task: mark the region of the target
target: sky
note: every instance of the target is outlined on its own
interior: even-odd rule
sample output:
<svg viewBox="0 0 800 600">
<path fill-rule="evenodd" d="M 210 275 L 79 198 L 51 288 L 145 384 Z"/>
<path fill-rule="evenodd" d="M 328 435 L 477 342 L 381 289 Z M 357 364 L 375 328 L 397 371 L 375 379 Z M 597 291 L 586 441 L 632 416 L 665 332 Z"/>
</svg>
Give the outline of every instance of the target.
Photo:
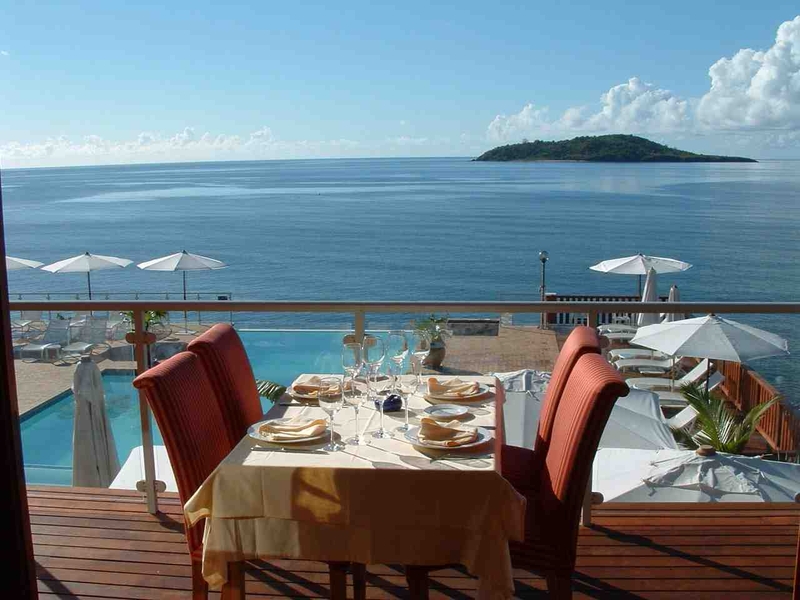
<svg viewBox="0 0 800 600">
<path fill-rule="evenodd" d="M 748 155 L 758 158 L 800 158 L 800 9 L 795 2 L 639 2 L 458 2 L 232 3 L 174 0 L 167 3 L 60 2 L 55 4 L 8 1 L 0 4 L 0 166 L 19 167 L 182 161 L 391 156 L 475 156 L 499 144 L 609 133 L 634 133 L 691 151 Z"/>
</svg>

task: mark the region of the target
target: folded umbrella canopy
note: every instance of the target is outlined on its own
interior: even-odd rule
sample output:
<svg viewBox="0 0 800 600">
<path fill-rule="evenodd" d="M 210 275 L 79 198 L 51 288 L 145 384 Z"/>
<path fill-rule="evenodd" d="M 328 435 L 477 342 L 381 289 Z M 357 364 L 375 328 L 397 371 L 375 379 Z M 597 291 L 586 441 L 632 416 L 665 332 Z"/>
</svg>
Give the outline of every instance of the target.
<svg viewBox="0 0 800 600">
<path fill-rule="evenodd" d="M 663 322 L 672 322 L 684 319 L 686 315 L 678 313 L 662 313 Z M 680 302 L 680 296 L 678 288 L 676 285 L 672 285 L 669 292 L 668 301 L 669 303 Z"/>
<path fill-rule="evenodd" d="M 36 268 L 41 267 L 44 263 L 36 261 L 25 259 L 18 258 L 10 256 L 6 256 L 6 267 L 7 271 L 19 270 L 31 268 L 35 269 Z"/>
<path fill-rule="evenodd" d="M 693 265 L 676 259 L 638 254 L 636 255 L 613 259 L 605 260 L 590 267 L 591 270 L 608 273 L 639 276 L 639 294 L 641 294 L 641 276 L 649 273 L 650 269 L 655 269 L 656 272 L 661 274 L 665 273 L 686 271 Z"/>
<path fill-rule="evenodd" d="M 656 269 L 652 268 L 648 271 L 642 296 L 642 302 L 658 302 L 657 283 Z M 637 320 L 637 325 L 641 327 L 658 323 L 660 322 L 660 317 L 659 313 L 639 313 Z"/>
<path fill-rule="evenodd" d="M 131 260 L 116 257 L 100 255 L 94 255 L 88 252 L 84 252 L 86 253 L 70 258 L 42 267 L 42 270 L 48 271 L 54 273 L 87 273 L 87 278 L 89 299 L 92 300 L 91 279 L 91 272 L 95 271 L 119 268 L 123 268 L 131 264 Z"/>
</svg>

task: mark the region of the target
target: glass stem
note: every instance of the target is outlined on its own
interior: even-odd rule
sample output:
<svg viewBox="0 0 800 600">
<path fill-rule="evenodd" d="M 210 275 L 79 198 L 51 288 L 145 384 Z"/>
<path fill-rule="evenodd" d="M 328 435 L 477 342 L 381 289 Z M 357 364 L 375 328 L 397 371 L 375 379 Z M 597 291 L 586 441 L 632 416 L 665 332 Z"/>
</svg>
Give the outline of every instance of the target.
<svg viewBox="0 0 800 600">
<path fill-rule="evenodd" d="M 382 434 L 384 431 L 384 402 L 380 401 L 380 430 Z"/>
<path fill-rule="evenodd" d="M 359 425 L 359 418 L 358 420 L 359 409 L 358 405 L 354 405 L 355 413 L 355 417 L 356 433 L 355 437 L 356 441 L 360 441 L 361 437 Z"/>
<path fill-rule="evenodd" d="M 331 430 L 330 439 L 330 444 L 333 445 L 335 440 L 335 430 L 334 419 L 335 413 L 332 413 L 330 417 L 330 432 Z"/>
<path fill-rule="evenodd" d="M 406 431 L 409 427 L 409 406 L 410 394 L 406 394 L 405 405 L 405 423 Z"/>
</svg>

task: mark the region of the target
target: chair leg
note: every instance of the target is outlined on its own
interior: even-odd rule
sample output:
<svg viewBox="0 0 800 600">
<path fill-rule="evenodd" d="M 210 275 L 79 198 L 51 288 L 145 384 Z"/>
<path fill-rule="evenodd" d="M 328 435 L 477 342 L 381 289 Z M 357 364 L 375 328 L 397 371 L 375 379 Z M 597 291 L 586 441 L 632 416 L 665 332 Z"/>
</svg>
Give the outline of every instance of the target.
<svg viewBox="0 0 800 600">
<path fill-rule="evenodd" d="M 552 598 L 559 600 L 572 600 L 572 595 L 571 578 L 569 574 L 559 574 L 551 573 L 546 576 L 548 591 L 548 595 Z"/>
<path fill-rule="evenodd" d="M 424 566 L 406 565 L 406 576 L 411 600 L 428 600 L 429 590 L 428 568 Z"/>
<path fill-rule="evenodd" d="M 353 594 L 354 600 L 366 600 L 366 565 L 359 563 L 351 563 L 351 571 L 353 582 Z"/>
<path fill-rule="evenodd" d="M 192 563 L 192 600 L 208 600 L 208 585 L 202 575 L 202 562 L 193 560 Z"/>
<path fill-rule="evenodd" d="M 221 592 L 221 600 L 245 600 L 244 562 L 232 562 L 228 564 L 228 582 L 223 585 Z"/>
<path fill-rule="evenodd" d="M 330 600 L 347 600 L 347 571 L 349 566 L 349 562 L 329 562 L 330 596 Z"/>
</svg>

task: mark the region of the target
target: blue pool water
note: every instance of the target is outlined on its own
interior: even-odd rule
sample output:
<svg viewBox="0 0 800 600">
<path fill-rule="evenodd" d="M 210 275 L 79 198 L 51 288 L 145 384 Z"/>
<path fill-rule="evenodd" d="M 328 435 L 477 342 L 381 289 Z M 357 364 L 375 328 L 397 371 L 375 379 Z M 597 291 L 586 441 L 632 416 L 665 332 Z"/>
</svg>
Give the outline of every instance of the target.
<svg viewBox="0 0 800 600">
<path fill-rule="evenodd" d="M 302 372 L 341 372 L 341 331 L 240 331 L 241 336 L 251 362 L 255 377 L 288 385 Z M 74 398 L 69 391 L 22 417 L 20 423 L 26 479 L 30 484 L 72 485 L 72 450 Z M 103 373 L 103 379 L 107 408 L 120 462 L 124 463 L 133 448 L 142 444 L 138 396 L 131 383 L 134 376 L 132 371 L 108 371 Z M 158 428 L 153 424 L 155 444 L 163 444 Z M 270 403 L 262 399 L 265 410 Z"/>
</svg>

